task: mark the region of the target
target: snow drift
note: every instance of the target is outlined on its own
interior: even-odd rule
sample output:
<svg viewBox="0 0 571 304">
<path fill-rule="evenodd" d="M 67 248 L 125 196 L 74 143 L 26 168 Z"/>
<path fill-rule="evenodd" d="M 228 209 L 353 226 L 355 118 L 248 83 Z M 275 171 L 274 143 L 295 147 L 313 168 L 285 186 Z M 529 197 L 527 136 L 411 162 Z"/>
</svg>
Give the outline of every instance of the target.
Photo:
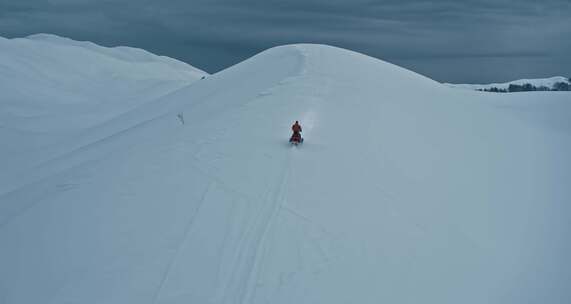
<svg viewBox="0 0 571 304">
<path fill-rule="evenodd" d="M 219 73 L 90 128 L 77 139 L 81 145 L 18 176 L 18 185 L 0 195 L 0 299 L 6 303 L 568 303 L 571 299 L 567 281 L 571 277 L 569 232 L 571 216 L 570 198 L 571 106 L 569 93 L 538 92 L 513 95 L 454 90 L 399 67 L 357 53 L 321 45 L 292 45 L 274 48 Z M 305 143 L 296 149 L 287 145 L 290 124 L 297 119 L 303 124 Z"/>
</svg>

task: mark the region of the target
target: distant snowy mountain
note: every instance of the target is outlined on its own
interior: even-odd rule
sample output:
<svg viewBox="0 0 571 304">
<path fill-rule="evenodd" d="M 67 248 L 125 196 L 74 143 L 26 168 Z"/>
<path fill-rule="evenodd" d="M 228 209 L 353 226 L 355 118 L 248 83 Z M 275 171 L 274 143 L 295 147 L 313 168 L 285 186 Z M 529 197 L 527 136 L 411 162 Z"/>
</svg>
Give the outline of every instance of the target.
<svg viewBox="0 0 571 304">
<path fill-rule="evenodd" d="M 502 92 L 519 91 L 570 91 L 571 79 L 566 77 L 558 76 L 556 77 L 537 79 L 522 79 L 504 83 L 480 84 L 457 84 L 445 83 L 448 87 L 482 91 L 498 91 Z M 510 91 L 510 85 L 512 89 Z"/>
<path fill-rule="evenodd" d="M 329 46 L 304 44 L 275 47 L 216 74 L 102 121 L 97 111 L 78 135 L 61 138 L 57 148 L 4 156 L 2 167 L 16 159 L 29 165 L 15 167 L 0 183 L 0 302 L 7 304 L 34 303 L 134 303 L 289 304 L 468 303 L 507 304 L 534 303 L 571 304 L 570 267 L 571 195 L 571 93 L 492 94 L 452 89 L 400 67 L 361 54 Z M 68 89 L 48 90 L 55 100 L 61 92 L 63 103 L 54 105 L 60 116 L 91 113 L 90 102 L 98 102 L 100 90 L 90 91 L 91 76 L 84 73 L 111 58 L 86 52 L 86 58 L 77 60 L 79 67 L 60 71 L 61 63 L 43 67 L 42 73 L 75 82 L 81 90 L 97 96 L 74 107 Z M 139 88 L 148 96 L 162 96 L 161 78 L 181 84 L 196 78 L 189 67 L 175 68 L 159 60 L 139 84 L 139 68 L 128 58 L 118 62 L 134 69 L 132 73 L 120 68 L 118 83 Z M 24 118 L 37 119 L 54 108 L 32 104 L 12 114 L 29 130 Z M 37 61 L 53 53 L 54 43 L 23 39 L 13 43 L 34 45 Z M 289 146 L 290 126 L 297 119 L 302 123 L 305 143 L 298 147 Z M 22 77 L 11 84 L 22 89 L 48 86 L 44 82 Z M 11 73 L 24 75 L 29 67 L 14 53 L 10 58 L 20 62 Z M 18 138 L 1 137 L 3 146 L 31 138 L 29 131 Z M 79 49 L 66 49 L 73 59 Z"/>
<path fill-rule="evenodd" d="M 0 151 L 0 180 L 11 175 L 12 169 L 28 163 L 30 159 L 36 162 L 50 155 L 49 148 L 60 149 L 60 144 L 79 133 L 192 83 L 207 74 L 187 64 L 167 57 L 157 56 L 140 49 L 125 47 L 107 48 L 88 42 L 82 42 L 47 34 L 38 34 L 26 38 L 12 39 L 0 38 L 0 131 L 3 147 Z"/>
</svg>

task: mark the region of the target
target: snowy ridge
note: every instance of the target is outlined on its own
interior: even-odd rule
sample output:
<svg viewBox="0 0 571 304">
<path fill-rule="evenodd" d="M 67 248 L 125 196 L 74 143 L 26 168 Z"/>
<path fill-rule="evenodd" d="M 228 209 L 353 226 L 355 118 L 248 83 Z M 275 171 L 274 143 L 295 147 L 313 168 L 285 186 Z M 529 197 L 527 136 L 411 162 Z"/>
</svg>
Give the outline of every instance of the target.
<svg viewBox="0 0 571 304">
<path fill-rule="evenodd" d="M 571 84 L 569 78 L 561 76 L 556 76 L 556 77 L 536 79 L 522 79 L 509 82 L 505 83 L 477 84 L 457 84 L 445 83 L 448 87 L 475 90 L 488 90 L 492 88 L 507 90 L 511 84 L 521 86 L 526 84 L 530 84 L 538 88 L 541 87 L 546 87 L 550 89 L 553 89 L 556 83 L 562 83 Z"/>
<path fill-rule="evenodd" d="M 151 101 L 191 84 L 207 74 L 189 65 L 173 59 L 154 55 L 143 50 L 125 47 L 113 48 L 102 47 L 89 42 L 80 42 L 52 35 L 38 34 L 26 38 L 6 39 L 0 37 L 0 89 L 3 93 L 0 99 L 0 136 L 7 145 L 0 152 L 0 165 L 3 169 L 0 175 L 0 180 L 10 180 L 17 171 L 27 171 L 30 161 L 37 163 L 54 156 L 56 150 L 65 150 L 70 138 Z M 0 181 L 0 193 L 4 189 Z"/>
<path fill-rule="evenodd" d="M 142 49 L 122 46 L 118 47 L 107 48 L 88 41 L 78 41 L 63 37 L 51 34 L 35 34 L 27 37 L 25 39 L 50 43 L 66 47 L 73 46 L 89 50 L 109 56 L 123 61 L 138 62 L 143 62 L 154 63 L 159 62 L 171 66 L 173 69 L 178 70 L 183 74 L 194 74 L 194 78 L 199 78 L 207 73 L 185 63 L 169 57 L 163 56 L 158 56 Z M 161 74 L 157 72 L 156 77 L 160 76 Z M 171 77 L 177 75 L 172 73 Z M 138 75 L 131 75 L 132 77 L 136 77 Z"/>
<path fill-rule="evenodd" d="M 52 35 L 40 34 L 26 38 L 8 39 L 0 38 L 0 81 L 4 94 L 2 98 L 3 111 L 0 113 L 5 119 L 14 118 L 38 117 L 38 126 L 34 127 L 31 121 L 18 121 L 11 127 L 33 131 L 46 131 L 46 129 L 57 128 L 57 123 L 39 124 L 40 120 L 51 116 L 67 107 L 77 107 L 81 110 L 95 110 L 101 113 L 73 121 L 73 127 L 83 128 L 97 124 L 89 119 L 100 119 L 112 113 L 129 110 L 139 105 L 189 84 L 207 74 L 184 63 L 169 58 L 156 56 L 142 50 L 124 47 L 116 48 L 105 48 L 89 42 L 79 42 Z M 65 129 L 71 127 L 63 124 Z M 72 119 L 62 117 L 56 119 Z"/>
<path fill-rule="evenodd" d="M 564 260 L 571 252 L 567 236 L 569 222 L 571 131 L 569 93 L 553 94 L 546 92 L 517 96 L 453 90 L 405 69 L 357 53 L 327 46 L 303 44 L 272 48 L 226 70 L 182 88 L 92 127 L 67 144 L 78 148 L 62 152 L 22 175 L 0 197 L 0 294 L 5 303 L 458 303 L 567 303 L 571 296 L 564 280 L 571 272 Z M 297 148 L 288 145 L 289 129 L 294 119 L 303 123 L 305 143 Z"/>
</svg>

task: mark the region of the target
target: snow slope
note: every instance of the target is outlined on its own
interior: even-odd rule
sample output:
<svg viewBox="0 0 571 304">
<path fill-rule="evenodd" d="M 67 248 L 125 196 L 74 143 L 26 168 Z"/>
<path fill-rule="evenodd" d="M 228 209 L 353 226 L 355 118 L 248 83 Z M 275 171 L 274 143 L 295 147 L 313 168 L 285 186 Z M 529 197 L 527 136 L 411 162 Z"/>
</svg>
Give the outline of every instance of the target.
<svg viewBox="0 0 571 304">
<path fill-rule="evenodd" d="M 38 34 L 26 38 L 10 39 L 0 38 L 0 89 L 2 93 L 0 100 L 0 136 L 4 145 L 0 152 L 0 165 L 3 169 L 0 175 L 0 180 L 8 179 L 31 159 L 35 162 L 52 157 L 58 153 L 50 149 L 67 150 L 61 145 L 70 138 L 83 131 L 113 118 L 157 98 L 188 85 L 207 73 L 170 58 L 153 55 L 143 50 L 125 47 L 111 48 L 102 47 L 89 42 L 82 42 L 47 34 Z"/>
<path fill-rule="evenodd" d="M 500 89 L 507 90 L 511 84 L 522 86 L 522 85 L 529 84 L 538 88 L 542 87 L 546 87 L 550 89 L 553 89 L 556 83 L 564 83 L 571 84 L 568 77 L 557 76 L 556 77 L 535 79 L 522 79 L 504 83 L 480 84 L 455 84 L 445 83 L 448 87 L 475 90 L 488 90 L 492 88 L 496 88 Z"/>
<path fill-rule="evenodd" d="M 571 221 L 570 191 L 571 166 L 571 94 L 563 91 L 513 95 L 454 90 L 399 67 L 357 53 L 321 45 L 292 45 L 270 49 L 244 62 L 97 126 L 78 139 L 82 147 L 43 163 L 17 178 L 19 186 L 0 195 L 0 303 L 435 303 L 570 303 L 571 293 L 569 289 L 571 244 L 567 239 Z M 287 145 L 292 121 L 299 119 L 304 128 L 305 143 L 297 148 Z"/>
</svg>

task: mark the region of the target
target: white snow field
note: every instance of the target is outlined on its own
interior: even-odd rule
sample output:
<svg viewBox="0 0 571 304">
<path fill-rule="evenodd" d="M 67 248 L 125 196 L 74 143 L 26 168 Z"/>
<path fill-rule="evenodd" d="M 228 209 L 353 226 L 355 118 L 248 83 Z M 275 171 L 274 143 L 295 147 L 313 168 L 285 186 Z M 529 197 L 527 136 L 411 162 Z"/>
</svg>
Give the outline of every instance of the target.
<svg viewBox="0 0 571 304">
<path fill-rule="evenodd" d="M 271 49 L 187 87 L 89 127 L 63 145 L 72 148 L 16 174 L 0 195 L 0 303 L 294 303 L 298 304 L 459 303 L 571 303 L 571 243 L 568 238 L 571 226 L 571 92 L 538 92 L 514 94 L 494 94 L 452 89 L 402 68 L 357 53 L 323 45 L 289 45 Z M 290 126 L 296 119 L 301 122 L 306 143 L 297 147 L 289 146 Z"/>
<path fill-rule="evenodd" d="M 125 47 L 111 48 L 102 47 L 89 42 L 82 42 L 47 34 L 37 34 L 25 38 L 11 39 L 0 38 L 0 125 L 0 137 L 2 144 L 0 151 L 0 182 L 13 179 L 14 172 L 24 166 L 30 169 L 30 160 L 35 163 L 53 157 L 62 151 L 66 151 L 70 147 L 62 147 L 68 138 L 111 119 L 121 114 L 132 110 L 143 104 L 181 88 L 201 78 L 206 73 L 179 61 L 170 58 L 153 55 L 143 50 Z M 0 191 L 4 190 L 0 185 Z"/>
<path fill-rule="evenodd" d="M 459 84 L 443 83 L 449 87 L 456 88 L 474 90 L 488 90 L 492 88 L 496 88 L 500 89 L 507 90 L 511 84 L 517 85 L 521 86 L 526 84 L 530 84 L 538 88 L 542 87 L 546 87 L 550 89 L 554 88 L 555 84 L 562 83 L 571 84 L 569 78 L 561 76 L 557 76 L 548 78 L 528 79 L 522 79 L 504 83 L 480 84 Z"/>
</svg>

